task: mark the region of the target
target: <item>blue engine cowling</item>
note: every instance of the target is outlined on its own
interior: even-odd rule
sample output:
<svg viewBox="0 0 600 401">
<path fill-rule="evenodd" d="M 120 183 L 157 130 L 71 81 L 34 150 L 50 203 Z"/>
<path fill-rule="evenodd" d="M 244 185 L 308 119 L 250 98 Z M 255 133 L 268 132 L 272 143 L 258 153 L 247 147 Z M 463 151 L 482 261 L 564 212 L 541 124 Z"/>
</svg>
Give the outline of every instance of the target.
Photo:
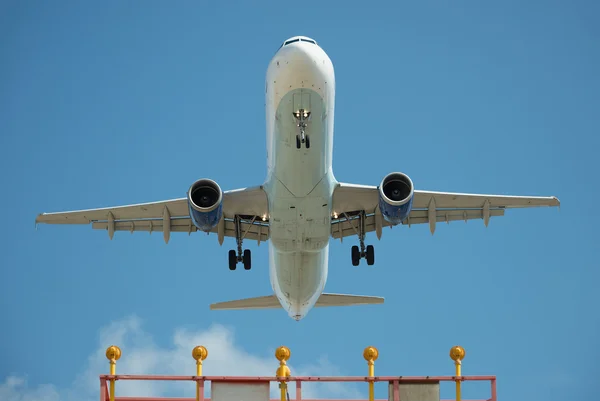
<svg viewBox="0 0 600 401">
<path fill-rule="evenodd" d="M 215 181 L 208 179 L 200 179 L 193 183 L 189 189 L 187 196 L 190 216 L 192 221 L 197 228 L 207 233 L 218 224 L 222 215 L 223 193 L 221 189 Z"/>
<path fill-rule="evenodd" d="M 394 225 L 399 224 L 407 218 L 411 212 L 414 193 L 414 187 L 411 179 L 403 173 L 395 172 L 384 177 L 379 187 L 379 207 L 385 220 Z"/>
</svg>

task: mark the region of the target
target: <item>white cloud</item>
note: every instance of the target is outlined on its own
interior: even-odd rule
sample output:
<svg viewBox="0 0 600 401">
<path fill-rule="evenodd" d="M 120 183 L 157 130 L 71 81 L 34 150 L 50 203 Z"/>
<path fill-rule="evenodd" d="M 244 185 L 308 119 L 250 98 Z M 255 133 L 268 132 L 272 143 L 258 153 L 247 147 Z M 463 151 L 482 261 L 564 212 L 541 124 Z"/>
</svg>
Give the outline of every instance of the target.
<svg viewBox="0 0 600 401">
<path fill-rule="evenodd" d="M 220 325 L 213 325 L 204 331 L 195 332 L 184 329 L 175 330 L 171 344 L 167 347 L 157 346 L 149 334 L 143 330 L 140 320 L 134 316 L 120 321 L 112 323 L 101 330 L 98 349 L 91 354 L 85 363 L 83 372 L 73 379 L 73 384 L 67 388 L 60 388 L 51 384 L 29 386 L 25 376 L 12 375 L 0 382 L 0 401 L 97 401 L 99 397 L 99 375 L 108 372 L 108 362 L 105 356 L 106 346 L 113 344 L 118 345 L 124 353 L 117 364 L 117 374 L 190 375 L 195 374 L 195 363 L 191 356 L 191 351 L 195 345 L 204 345 L 210 353 L 204 364 L 203 374 L 213 376 L 274 376 L 277 364 L 274 354 L 274 349 L 251 353 L 236 344 L 233 330 Z M 117 396 L 195 397 L 195 388 L 193 382 L 148 382 L 118 381 L 116 389 Z M 351 384 L 329 383 L 312 383 L 302 385 L 302 398 L 321 398 L 325 397 L 348 398 L 363 398 L 364 394 Z M 342 375 L 324 356 L 313 364 L 306 366 L 289 365 L 293 375 L 300 376 L 329 376 Z M 278 391 L 276 383 L 271 386 L 272 397 L 277 397 Z M 295 398 L 295 384 L 290 384 L 290 398 Z M 210 386 L 207 382 L 207 397 Z"/>
<path fill-rule="evenodd" d="M 0 385 L 0 400 L 5 401 L 58 401 L 61 399 L 55 387 L 51 385 L 41 385 L 36 388 L 28 388 L 25 377 L 9 376 Z"/>
</svg>

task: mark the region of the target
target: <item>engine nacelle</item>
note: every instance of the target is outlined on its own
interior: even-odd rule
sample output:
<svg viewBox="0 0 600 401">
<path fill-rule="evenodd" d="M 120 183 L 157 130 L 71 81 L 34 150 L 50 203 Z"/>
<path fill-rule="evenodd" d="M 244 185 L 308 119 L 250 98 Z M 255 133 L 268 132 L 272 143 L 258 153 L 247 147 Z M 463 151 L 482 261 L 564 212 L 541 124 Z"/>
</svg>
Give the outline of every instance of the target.
<svg viewBox="0 0 600 401">
<path fill-rule="evenodd" d="M 384 177 L 379 187 L 379 205 L 383 218 L 390 223 L 394 225 L 399 224 L 409 216 L 412 207 L 414 191 L 414 187 L 411 179 L 406 174 L 395 172 Z"/>
<path fill-rule="evenodd" d="M 192 221 L 197 228 L 207 233 L 218 224 L 222 216 L 223 193 L 221 189 L 215 181 L 208 179 L 200 179 L 193 183 L 189 189 L 187 194 L 190 216 Z"/>
</svg>

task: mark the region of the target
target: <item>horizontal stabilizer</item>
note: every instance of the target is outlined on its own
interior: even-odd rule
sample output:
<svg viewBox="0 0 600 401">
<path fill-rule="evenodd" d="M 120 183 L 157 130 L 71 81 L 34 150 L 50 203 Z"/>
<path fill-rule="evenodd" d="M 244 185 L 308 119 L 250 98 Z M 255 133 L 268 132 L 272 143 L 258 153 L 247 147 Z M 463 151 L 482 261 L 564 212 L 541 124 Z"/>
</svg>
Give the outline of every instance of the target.
<svg viewBox="0 0 600 401">
<path fill-rule="evenodd" d="M 316 307 L 346 306 L 358 305 L 375 304 L 384 304 L 384 297 L 369 296 L 355 295 L 339 294 L 335 294 L 323 293 L 319 298 L 315 306 Z"/>
<path fill-rule="evenodd" d="M 266 296 L 242 299 L 211 304 L 210 307 L 211 310 L 236 310 L 259 309 L 270 309 L 281 308 L 279 301 L 274 295 L 269 295 L 271 296 Z"/>
<path fill-rule="evenodd" d="M 281 304 L 275 295 L 266 296 L 242 299 L 217 303 L 209 305 L 211 310 L 238 310 L 261 309 L 272 309 L 281 308 Z M 335 294 L 323 293 L 316 302 L 315 307 L 351 306 L 355 305 L 376 304 L 383 304 L 385 299 L 381 297 L 357 295 Z"/>
</svg>

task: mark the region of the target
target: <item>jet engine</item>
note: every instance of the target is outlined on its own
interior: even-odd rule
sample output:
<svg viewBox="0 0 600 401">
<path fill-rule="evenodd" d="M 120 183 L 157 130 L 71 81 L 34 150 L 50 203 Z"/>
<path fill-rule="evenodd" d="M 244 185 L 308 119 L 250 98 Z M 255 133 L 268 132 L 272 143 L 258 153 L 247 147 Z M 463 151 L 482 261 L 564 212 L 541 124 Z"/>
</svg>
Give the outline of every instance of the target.
<svg viewBox="0 0 600 401">
<path fill-rule="evenodd" d="M 195 226 L 204 232 L 208 232 L 218 224 L 221 218 L 222 214 L 223 193 L 220 187 L 215 181 L 208 179 L 200 179 L 193 183 L 189 189 L 187 194 L 190 216 Z"/>
<path fill-rule="evenodd" d="M 412 206 L 414 191 L 414 187 L 412 181 L 406 174 L 396 172 L 388 174 L 384 177 L 379 187 L 379 205 L 383 218 L 390 223 L 394 225 L 399 224 L 409 216 Z"/>
</svg>

